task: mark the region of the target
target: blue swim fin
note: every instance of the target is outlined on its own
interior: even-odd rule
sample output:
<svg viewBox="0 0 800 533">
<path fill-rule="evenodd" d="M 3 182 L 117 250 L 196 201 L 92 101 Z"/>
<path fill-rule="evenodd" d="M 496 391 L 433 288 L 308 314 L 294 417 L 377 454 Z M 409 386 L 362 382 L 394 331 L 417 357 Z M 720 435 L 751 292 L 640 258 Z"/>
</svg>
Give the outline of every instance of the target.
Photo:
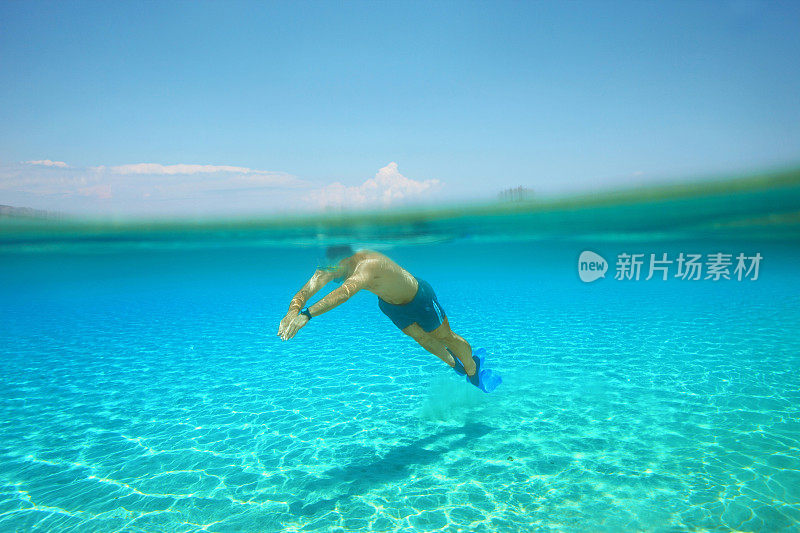
<svg viewBox="0 0 800 533">
<path fill-rule="evenodd" d="M 486 393 L 490 393 L 502 383 L 502 379 L 500 375 L 485 367 L 486 348 L 479 348 L 473 352 L 473 359 L 476 364 L 476 372 L 471 376 L 467 375 L 467 381 L 474 385 Z"/>
</svg>

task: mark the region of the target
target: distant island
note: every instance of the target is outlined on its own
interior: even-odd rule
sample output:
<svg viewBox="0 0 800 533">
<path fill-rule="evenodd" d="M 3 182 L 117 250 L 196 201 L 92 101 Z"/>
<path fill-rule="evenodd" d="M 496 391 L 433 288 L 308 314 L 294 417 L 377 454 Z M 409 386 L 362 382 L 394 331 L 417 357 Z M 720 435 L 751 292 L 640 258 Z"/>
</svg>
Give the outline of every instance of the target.
<svg viewBox="0 0 800 533">
<path fill-rule="evenodd" d="M 18 207 L 6 205 L 0 205 L 0 218 L 46 218 L 48 219 L 59 218 L 59 219 L 65 216 L 61 213 L 35 209 L 27 207 Z"/>
<path fill-rule="evenodd" d="M 514 202 L 525 201 L 533 199 L 533 192 L 532 190 L 522 186 L 517 187 L 504 190 L 498 194 L 498 200 L 503 201 Z"/>
</svg>

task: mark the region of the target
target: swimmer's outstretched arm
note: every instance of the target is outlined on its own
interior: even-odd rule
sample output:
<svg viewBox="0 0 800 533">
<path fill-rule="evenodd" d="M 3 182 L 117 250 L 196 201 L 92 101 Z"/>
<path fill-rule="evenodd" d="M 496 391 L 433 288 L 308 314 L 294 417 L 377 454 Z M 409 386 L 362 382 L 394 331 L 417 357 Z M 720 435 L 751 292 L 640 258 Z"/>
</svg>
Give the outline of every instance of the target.
<svg viewBox="0 0 800 533">
<path fill-rule="evenodd" d="M 348 300 L 354 294 L 366 286 L 368 278 L 366 269 L 358 267 L 355 272 L 342 283 L 342 286 L 332 291 L 318 302 L 307 309 L 313 318 L 332 309 Z M 279 334 L 283 340 L 291 339 L 299 330 L 308 323 L 309 318 L 301 314 L 295 316 L 285 329 Z"/>
<path fill-rule="evenodd" d="M 334 274 L 332 272 L 320 269 L 315 271 L 314 275 L 306 283 L 296 294 L 291 301 L 287 313 L 280 323 L 277 335 L 282 336 L 288 326 L 300 311 L 308 300 L 324 286 L 333 279 Z"/>
<path fill-rule="evenodd" d="M 308 308 L 312 317 L 322 314 L 334 308 L 343 303 L 360 290 L 366 286 L 367 278 L 364 272 L 358 272 L 358 269 L 355 273 L 344 281 L 341 286 L 331 292 L 313 305 Z"/>
</svg>

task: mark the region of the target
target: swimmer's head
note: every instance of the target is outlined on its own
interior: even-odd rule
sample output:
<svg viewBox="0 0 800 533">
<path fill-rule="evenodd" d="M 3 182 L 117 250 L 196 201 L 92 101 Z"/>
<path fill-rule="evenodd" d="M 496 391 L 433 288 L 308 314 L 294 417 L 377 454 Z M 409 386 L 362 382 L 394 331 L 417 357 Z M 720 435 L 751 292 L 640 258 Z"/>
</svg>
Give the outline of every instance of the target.
<svg viewBox="0 0 800 533">
<path fill-rule="evenodd" d="M 327 247 L 324 258 L 321 261 L 319 267 L 321 270 L 336 271 L 340 268 L 339 263 L 343 260 L 353 255 L 354 251 L 350 245 L 333 245 Z M 339 276 L 334 281 L 340 282 L 343 280 L 343 276 Z"/>
</svg>

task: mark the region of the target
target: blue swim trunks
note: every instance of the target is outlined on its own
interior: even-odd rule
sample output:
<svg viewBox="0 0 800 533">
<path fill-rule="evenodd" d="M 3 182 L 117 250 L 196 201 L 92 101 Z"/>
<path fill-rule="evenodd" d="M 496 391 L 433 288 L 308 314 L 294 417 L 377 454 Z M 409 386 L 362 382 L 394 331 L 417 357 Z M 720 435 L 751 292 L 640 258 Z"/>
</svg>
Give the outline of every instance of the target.
<svg viewBox="0 0 800 533">
<path fill-rule="evenodd" d="M 430 284 L 416 277 L 418 284 L 418 289 L 416 294 L 410 302 L 400 305 L 391 304 L 379 298 L 379 306 L 382 312 L 389 317 L 396 326 L 402 330 L 416 322 L 424 331 L 429 332 L 439 327 L 445 319 L 446 315 L 439 303 L 435 293 Z"/>
</svg>

